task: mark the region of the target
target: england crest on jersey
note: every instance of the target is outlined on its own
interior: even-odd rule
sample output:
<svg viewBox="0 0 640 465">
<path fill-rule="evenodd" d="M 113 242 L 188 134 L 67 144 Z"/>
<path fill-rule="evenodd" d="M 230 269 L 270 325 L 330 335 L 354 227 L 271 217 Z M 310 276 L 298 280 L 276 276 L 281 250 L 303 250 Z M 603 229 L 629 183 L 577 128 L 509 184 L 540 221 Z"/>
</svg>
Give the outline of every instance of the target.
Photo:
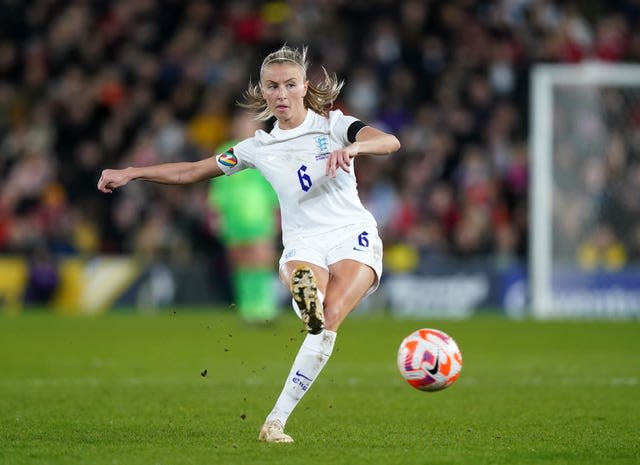
<svg viewBox="0 0 640 465">
<path fill-rule="evenodd" d="M 318 152 L 315 157 L 316 160 L 320 160 L 328 158 L 329 154 L 328 148 L 329 144 L 328 139 L 326 135 L 322 135 L 314 138 Z"/>
</svg>

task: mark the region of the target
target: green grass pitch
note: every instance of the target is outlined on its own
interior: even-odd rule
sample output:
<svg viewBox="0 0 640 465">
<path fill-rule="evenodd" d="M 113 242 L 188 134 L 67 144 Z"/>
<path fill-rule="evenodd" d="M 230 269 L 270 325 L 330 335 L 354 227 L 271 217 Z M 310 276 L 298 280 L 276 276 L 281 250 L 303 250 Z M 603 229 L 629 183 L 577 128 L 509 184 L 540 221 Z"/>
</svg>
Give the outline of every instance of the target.
<svg viewBox="0 0 640 465">
<path fill-rule="evenodd" d="M 114 314 L 76 318 L 26 312 L 16 317 L 0 315 L 0 464 L 120 464 L 124 465 L 183 464 L 426 464 L 640 464 L 640 322 L 558 322 L 511 321 L 497 317 L 477 317 L 461 321 L 395 320 L 387 316 L 352 316 L 342 326 L 333 356 L 323 373 L 290 418 L 286 430 L 296 439 L 294 444 L 268 444 L 257 442 L 257 432 L 280 390 L 303 335 L 300 322 L 288 314 L 267 328 L 248 327 L 229 311 L 176 310 L 160 314 Z M 464 364 L 460 380 L 450 388 L 436 393 L 420 393 L 401 380 L 394 362 L 398 345 L 403 336 L 420 327 L 437 327 L 455 337 L 462 351 Z"/>
</svg>

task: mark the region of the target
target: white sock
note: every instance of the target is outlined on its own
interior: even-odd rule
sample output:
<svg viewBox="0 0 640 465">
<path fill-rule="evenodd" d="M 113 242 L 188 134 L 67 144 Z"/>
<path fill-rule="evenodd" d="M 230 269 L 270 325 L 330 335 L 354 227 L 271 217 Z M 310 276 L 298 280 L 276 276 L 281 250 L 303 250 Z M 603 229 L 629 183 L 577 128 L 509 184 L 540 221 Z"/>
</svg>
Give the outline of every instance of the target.
<svg viewBox="0 0 640 465">
<path fill-rule="evenodd" d="M 282 391 L 273 409 L 267 417 L 267 421 L 278 420 L 285 426 L 288 417 L 318 376 L 332 353 L 337 333 L 326 329 L 316 335 L 308 334 L 303 342 L 295 359 Z"/>
</svg>

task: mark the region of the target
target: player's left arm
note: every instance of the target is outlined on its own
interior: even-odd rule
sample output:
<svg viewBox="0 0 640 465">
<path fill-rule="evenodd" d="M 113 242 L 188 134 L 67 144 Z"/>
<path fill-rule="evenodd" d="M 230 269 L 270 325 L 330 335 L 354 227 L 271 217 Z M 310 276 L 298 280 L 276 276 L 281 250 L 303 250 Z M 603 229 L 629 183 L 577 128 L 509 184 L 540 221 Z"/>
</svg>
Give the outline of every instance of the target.
<svg viewBox="0 0 640 465">
<path fill-rule="evenodd" d="M 350 172 L 351 159 L 360 155 L 387 155 L 395 152 L 399 150 L 401 145 L 397 137 L 370 126 L 365 126 L 358 130 L 355 136 L 355 141 L 348 145 L 331 153 L 327 162 L 326 174 L 335 177 L 339 167 L 346 172 Z"/>
</svg>

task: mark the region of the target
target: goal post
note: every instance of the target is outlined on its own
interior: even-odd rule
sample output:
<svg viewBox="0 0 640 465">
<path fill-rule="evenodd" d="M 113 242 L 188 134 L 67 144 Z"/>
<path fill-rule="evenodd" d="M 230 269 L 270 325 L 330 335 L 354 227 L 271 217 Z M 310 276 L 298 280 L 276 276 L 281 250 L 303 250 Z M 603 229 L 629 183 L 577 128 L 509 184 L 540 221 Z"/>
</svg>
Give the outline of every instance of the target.
<svg viewBox="0 0 640 465">
<path fill-rule="evenodd" d="M 599 187 L 605 191 L 616 184 L 615 174 L 597 172 L 607 166 L 605 159 L 616 141 L 621 139 L 631 163 L 640 163 L 640 152 L 630 155 L 632 143 L 628 138 L 640 137 L 640 65 L 588 62 L 580 64 L 542 64 L 532 68 L 530 86 L 530 134 L 529 143 L 531 178 L 530 190 L 529 281 L 532 315 L 538 318 L 640 316 L 640 272 L 628 270 L 635 264 L 627 262 L 614 271 L 596 266 L 586 269 L 579 259 L 581 241 L 603 223 L 603 217 L 613 217 L 620 230 L 627 220 L 631 227 L 639 218 L 624 219 L 625 212 L 603 201 L 601 197 L 611 196 L 609 192 L 599 198 L 590 191 Z"/>
</svg>

